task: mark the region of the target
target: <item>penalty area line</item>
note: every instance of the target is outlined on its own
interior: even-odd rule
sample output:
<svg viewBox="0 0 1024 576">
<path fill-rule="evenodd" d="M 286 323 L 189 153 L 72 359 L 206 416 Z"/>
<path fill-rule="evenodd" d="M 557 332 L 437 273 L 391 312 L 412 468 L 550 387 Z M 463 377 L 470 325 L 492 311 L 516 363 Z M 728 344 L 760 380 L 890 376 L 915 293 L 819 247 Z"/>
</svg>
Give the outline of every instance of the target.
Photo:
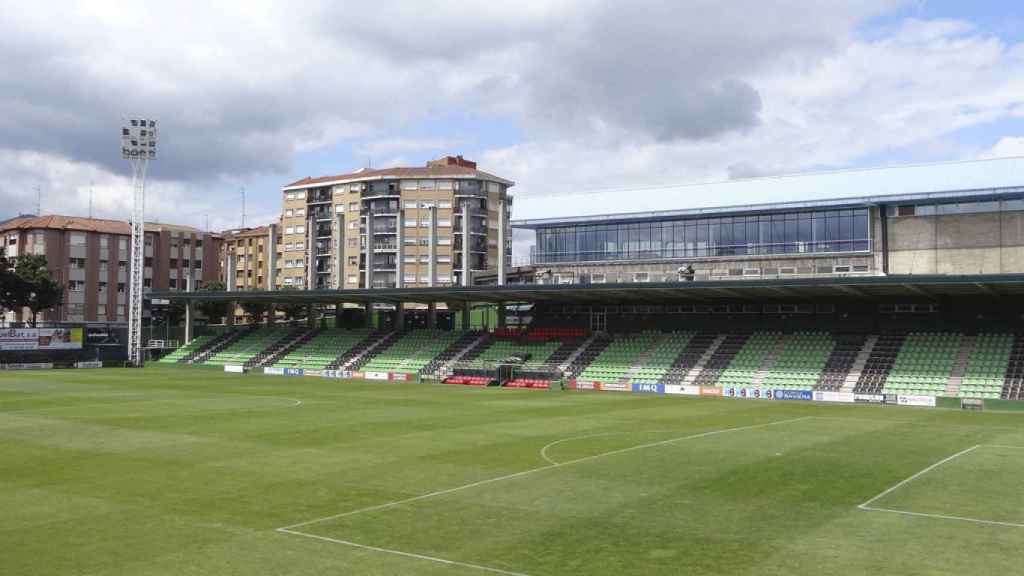
<svg viewBox="0 0 1024 576">
<path fill-rule="evenodd" d="M 276 532 L 314 539 L 335 544 L 339 544 L 370 551 L 437 563 L 474 569 L 509 576 L 529 576 L 521 572 L 515 572 L 487 566 L 458 561 L 398 550 L 368 545 L 341 539 L 333 538 L 279 527 Z"/>
</svg>

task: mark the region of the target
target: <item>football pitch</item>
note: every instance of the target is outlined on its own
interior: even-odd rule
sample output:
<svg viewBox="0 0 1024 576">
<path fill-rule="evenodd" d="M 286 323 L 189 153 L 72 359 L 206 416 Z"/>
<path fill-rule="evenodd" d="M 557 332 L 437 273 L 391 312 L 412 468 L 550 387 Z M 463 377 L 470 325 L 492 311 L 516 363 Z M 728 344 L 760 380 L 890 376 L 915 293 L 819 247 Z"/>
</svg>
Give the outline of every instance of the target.
<svg viewBox="0 0 1024 576">
<path fill-rule="evenodd" d="M 480 389 L 474 387 L 239 375 L 192 367 L 153 367 L 140 370 L 111 369 L 0 373 L 0 575 L 232 575 L 277 574 L 581 575 L 1020 574 L 1024 551 L 1024 414 L 948 410 L 560 391 Z"/>
</svg>

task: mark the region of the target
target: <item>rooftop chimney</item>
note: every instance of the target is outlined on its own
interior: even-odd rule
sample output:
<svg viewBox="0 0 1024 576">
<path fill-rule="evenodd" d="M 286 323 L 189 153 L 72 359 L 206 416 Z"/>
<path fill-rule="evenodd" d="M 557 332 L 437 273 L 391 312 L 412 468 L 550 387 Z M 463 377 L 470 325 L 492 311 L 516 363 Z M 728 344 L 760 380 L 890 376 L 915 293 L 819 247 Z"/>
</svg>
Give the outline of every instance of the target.
<svg viewBox="0 0 1024 576">
<path fill-rule="evenodd" d="M 474 169 L 476 169 L 477 165 L 474 161 L 464 159 L 462 155 L 455 156 L 446 156 L 436 160 L 427 161 L 427 167 L 454 166 L 459 166 Z"/>
</svg>

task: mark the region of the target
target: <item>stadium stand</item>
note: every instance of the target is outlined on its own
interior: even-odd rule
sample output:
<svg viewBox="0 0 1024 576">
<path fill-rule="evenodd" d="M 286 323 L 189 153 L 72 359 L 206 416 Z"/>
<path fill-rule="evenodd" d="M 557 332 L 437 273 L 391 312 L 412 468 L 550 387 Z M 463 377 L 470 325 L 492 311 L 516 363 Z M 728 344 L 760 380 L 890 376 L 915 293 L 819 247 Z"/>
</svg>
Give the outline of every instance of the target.
<svg viewBox="0 0 1024 576">
<path fill-rule="evenodd" d="M 718 335 L 711 333 L 699 333 L 692 336 L 684 346 L 665 373 L 660 382 L 664 384 L 681 384 L 690 372 L 710 349 L 718 339 Z"/>
<path fill-rule="evenodd" d="M 1024 399 L 1024 339 L 1019 335 L 1015 337 L 1013 346 L 1010 353 L 1002 393 L 1002 398 L 1015 400 L 1020 399 Z"/>
<path fill-rule="evenodd" d="M 202 335 L 195 338 L 190 342 L 180 347 L 159 359 L 159 363 L 176 363 L 185 361 L 186 357 L 200 350 L 212 341 L 214 337 L 209 335 Z"/>
<path fill-rule="evenodd" d="M 456 332 L 437 330 L 417 330 L 403 333 L 387 347 L 379 347 L 371 353 L 361 367 L 364 372 L 390 372 L 412 374 L 417 374 L 437 356 L 448 348 L 462 336 L 462 332 Z"/>
<path fill-rule="evenodd" d="M 1005 380 L 1014 346 L 1014 337 L 1010 334 L 979 334 L 974 340 L 974 346 L 969 355 L 965 372 L 961 380 L 958 395 L 962 397 L 981 398 L 1001 398 Z"/>
<path fill-rule="evenodd" d="M 747 333 L 727 334 L 694 380 L 694 385 L 705 386 L 714 386 L 718 381 L 719 377 L 736 355 L 743 347 L 751 335 Z"/>
<path fill-rule="evenodd" d="M 763 389 L 771 390 L 781 388 L 793 390 L 813 390 L 821 378 L 834 347 L 834 340 L 830 334 L 822 332 L 799 332 L 794 334 L 783 336 L 779 344 L 780 349 L 770 370 L 764 377 L 761 383 Z"/>
<path fill-rule="evenodd" d="M 203 363 L 209 365 L 218 365 L 222 366 L 232 364 L 242 365 L 272 346 L 279 341 L 294 335 L 294 331 L 281 327 L 271 327 L 252 330 L 242 337 L 234 341 L 223 349 L 215 353 Z"/>
<path fill-rule="evenodd" d="M 369 330 L 338 330 L 326 330 L 315 335 L 273 363 L 273 367 L 280 368 L 325 369 L 342 354 L 350 350 L 362 341 L 369 334 Z"/>
<path fill-rule="evenodd" d="M 905 338 L 904 334 L 887 334 L 878 337 L 862 370 L 854 389 L 854 393 L 873 394 L 881 392 L 883 386 L 891 370 Z"/>
<path fill-rule="evenodd" d="M 578 379 L 605 382 L 617 382 L 625 379 L 643 355 L 651 350 L 655 344 L 660 338 L 660 334 L 655 332 L 644 332 L 611 340 L 602 350 L 577 377 Z"/>
<path fill-rule="evenodd" d="M 844 335 L 834 335 L 834 346 L 815 385 L 815 390 L 830 391 L 837 391 L 841 390 L 867 340 L 864 335 Z"/>
<path fill-rule="evenodd" d="M 882 387 L 882 392 L 890 394 L 910 394 L 939 395 L 944 393 L 950 378 L 954 363 L 958 356 L 962 336 L 957 333 L 930 333 L 912 333 L 907 336 Z"/>
<path fill-rule="evenodd" d="M 738 350 L 719 375 L 717 381 L 707 380 L 724 387 L 733 387 L 740 388 L 753 386 L 759 371 L 774 349 L 781 335 L 776 332 L 758 332 L 751 335 Z"/>
</svg>

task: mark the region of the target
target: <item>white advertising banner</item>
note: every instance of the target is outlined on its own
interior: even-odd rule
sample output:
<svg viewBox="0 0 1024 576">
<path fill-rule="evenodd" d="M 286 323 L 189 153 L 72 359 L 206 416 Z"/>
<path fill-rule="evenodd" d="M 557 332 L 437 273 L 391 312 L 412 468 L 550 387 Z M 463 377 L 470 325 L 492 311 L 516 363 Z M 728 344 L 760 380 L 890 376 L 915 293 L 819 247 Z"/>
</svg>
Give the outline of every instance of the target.
<svg viewBox="0 0 1024 576">
<path fill-rule="evenodd" d="M 365 372 L 363 378 L 370 380 L 389 380 L 389 373 L 385 372 Z"/>
<path fill-rule="evenodd" d="M 240 365 L 224 365 L 224 372 L 237 373 L 244 373 L 244 366 Z"/>
<path fill-rule="evenodd" d="M 815 391 L 814 394 L 813 400 L 817 401 L 826 402 L 855 403 L 856 399 L 854 393 L 832 391 Z"/>
<path fill-rule="evenodd" d="M 673 384 L 667 384 L 665 387 L 665 394 L 671 394 L 695 396 L 700 396 L 700 387 L 698 386 L 681 385 Z"/>
<path fill-rule="evenodd" d="M 600 389 L 606 391 L 619 391 L 628 392 L 632 390 L 630 383 L 613 382 L 611 383 L 601 383 Z"/>
<path fill-rule="evenodd" d="M 0 330 L 0 351 L 45 350 L 82 349 L 83 329 L 79 328 L 13 328 Z"/>
<path fill-rule="evenodd" d="M 263 369 L 263 373 L 269 375 L 284 375 L 284 368 L 264 367 Z"/>
<path fill-rule="evenodd" d="M 934 396 L 912 395 L 898 395 L 898 404 L 905 406 L 919 406 L 936 407 L 936 399 Z"/>
<path fill-rule="evenodd" d="M 102 368 L 103 366 L 102 361 L 81 361 L 75 363 L 75 368 Z"/>
</svg>

